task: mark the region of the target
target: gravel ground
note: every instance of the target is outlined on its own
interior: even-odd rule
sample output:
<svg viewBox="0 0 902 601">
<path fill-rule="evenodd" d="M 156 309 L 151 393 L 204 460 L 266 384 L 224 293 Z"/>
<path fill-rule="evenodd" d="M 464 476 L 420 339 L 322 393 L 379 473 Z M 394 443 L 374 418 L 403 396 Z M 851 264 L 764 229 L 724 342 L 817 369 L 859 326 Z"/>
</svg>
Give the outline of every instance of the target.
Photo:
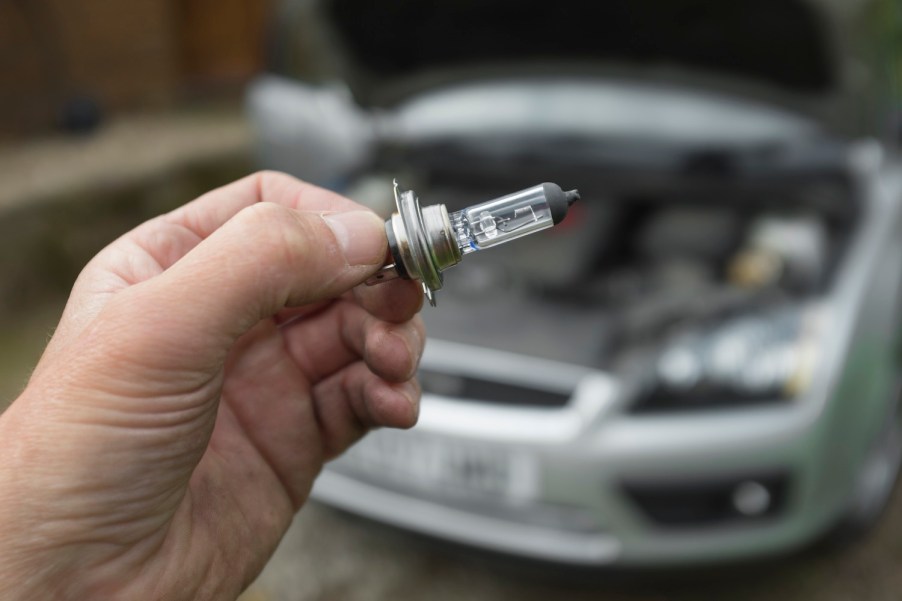
<svg viewBox="0 0 902 601">
<path fill-rule="evenodd" d="M 902 594 L 902 499 L 897 499 L 872 536 L 858 544 L 842 550 L 816 550 L 755 567 L 666 574 L 651 572 L 630 575 L 609 573 L 573 575 L 517 568 L 509 563 L 462 557 L 460 550 L 453 550 L 349 517 L 316 504 L 310 504 L 302 510 L 261 577 L 243 595 L 241 601 L 284 601 L 461 600 L 478 601 L 570 599 L 577 601 L 701 601 L 729 599 L 733 601 L 898 601 Z"/>
</svg>

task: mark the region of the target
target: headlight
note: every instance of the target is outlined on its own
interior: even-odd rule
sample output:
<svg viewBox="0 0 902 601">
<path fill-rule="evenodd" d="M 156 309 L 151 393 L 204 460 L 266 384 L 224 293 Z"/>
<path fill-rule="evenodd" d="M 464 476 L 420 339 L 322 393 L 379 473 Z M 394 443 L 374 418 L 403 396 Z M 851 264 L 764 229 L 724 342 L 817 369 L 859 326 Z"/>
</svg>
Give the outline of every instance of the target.
<svg viewBox="0 0 902 601">
<path fill-rule="evenodd" d="M 799 306 L 783 307 L 766 312 L 729 319 L 706 331 L 680 335 L 667 344 L 655 358 L 646 390 L 636 407 L 638 410 L 691 408 L 754 402 L 779 401 L 800 395 L 808 389 L 817 353 L 818 341 L 824 321 L 825 306 L 813 303 Z"/>
</svg>

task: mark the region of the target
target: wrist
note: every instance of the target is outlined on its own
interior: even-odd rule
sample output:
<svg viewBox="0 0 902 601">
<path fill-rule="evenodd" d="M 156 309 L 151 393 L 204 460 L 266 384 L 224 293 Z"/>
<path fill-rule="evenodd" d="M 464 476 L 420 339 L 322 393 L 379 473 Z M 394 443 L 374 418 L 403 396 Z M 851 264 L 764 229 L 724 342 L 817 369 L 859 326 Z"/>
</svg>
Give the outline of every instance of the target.
<svg viewBox="0 0 902 601">
<path fill-rule="evenodd" d="M 26 389 L 0 416 L 0 599 L 60 599 L 77 598 L 83 589 L 72 576 L 78 574 L 79 551 L 61 544 L 53 537 L 54 523 L 46 517 L 48 504 L 52 502 L 53 486 L 41 485 L 43 459 L 39 433 L 34 431 L 34 425 L 43 423 L 32 411 L 30 390 Z"/>
</svg>

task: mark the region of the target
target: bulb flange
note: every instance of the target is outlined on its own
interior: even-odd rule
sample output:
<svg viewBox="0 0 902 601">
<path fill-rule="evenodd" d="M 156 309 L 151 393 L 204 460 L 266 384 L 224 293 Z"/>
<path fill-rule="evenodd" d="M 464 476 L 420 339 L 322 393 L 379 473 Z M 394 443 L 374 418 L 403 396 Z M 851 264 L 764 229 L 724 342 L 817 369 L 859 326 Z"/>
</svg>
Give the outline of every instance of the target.
<svg viewBox="0 0 902 601">
<path fill-rule="evenodd" d="M 393 187 L 397 211 L 386 222 L 386 230 L 392 262 L 386 265 L 366 282 L 369 286 L 400 277 L 420 281 L 425 295 L 431 306 L 435 306 L 435 292 L 443 287 L 443 271 L 459 262 L 462 256 L 455 239 L 448 212 L 444 205 L 421 207 L 418 198 L 412 190 L 402 190 L 395 179 Z"/>
</svg>

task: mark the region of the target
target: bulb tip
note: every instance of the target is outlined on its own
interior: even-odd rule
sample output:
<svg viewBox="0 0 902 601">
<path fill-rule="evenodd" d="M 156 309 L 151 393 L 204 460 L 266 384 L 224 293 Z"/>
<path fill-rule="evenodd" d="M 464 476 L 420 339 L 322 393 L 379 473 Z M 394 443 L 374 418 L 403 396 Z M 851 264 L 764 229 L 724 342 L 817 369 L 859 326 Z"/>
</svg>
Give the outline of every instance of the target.
<svg viewBox="0 0 902 601">
<path fill-rule="evenodd" d="M 556 184 L 550 183 L 546 183 L 542 185 L 546 200 L 551 210 L 552 219 L 554 224 L 560 223 L 565 217 L 569 208 L 579 197 L 578 191 L 572 190 L 568 192 L 564 192 L 561 187 Z"/>
</svg>

